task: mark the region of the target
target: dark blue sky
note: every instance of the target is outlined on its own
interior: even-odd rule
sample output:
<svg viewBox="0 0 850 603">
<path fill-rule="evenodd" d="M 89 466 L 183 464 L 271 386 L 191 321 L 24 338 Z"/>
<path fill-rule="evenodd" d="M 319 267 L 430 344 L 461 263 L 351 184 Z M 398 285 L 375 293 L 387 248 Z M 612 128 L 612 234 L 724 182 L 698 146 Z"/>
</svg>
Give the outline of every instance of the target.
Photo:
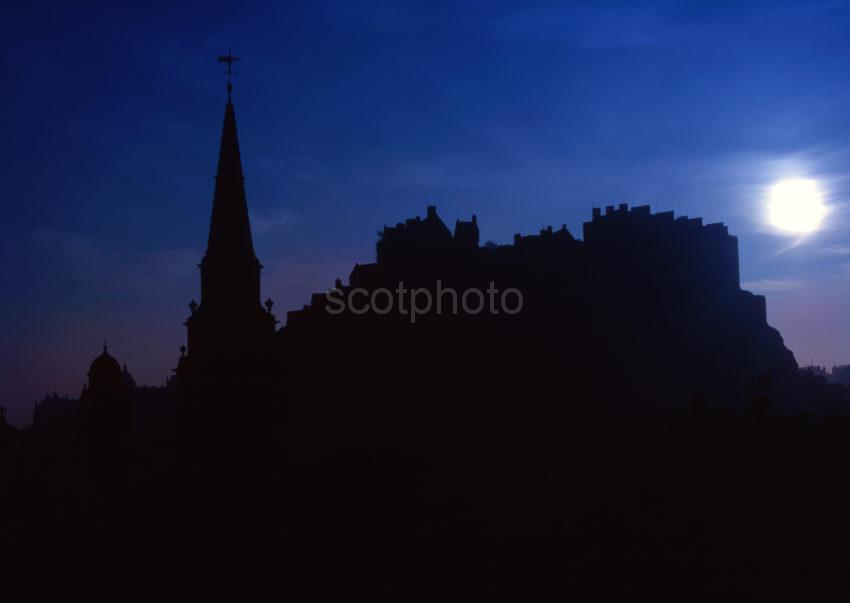
<svg viewBox="0 0 850 603">
<path fill-rule="evenodd" d="M 29 422 L 32 400 L 50 390 L 78 395 L 89 362 L 108 336 L 111 350 L 144 383 L 161 384 L 176 362 L 189 300 L 199 296 L 198 263 L 205 243 L 225 93 L 217 55 L 232 47 L 240 57 L 234 95 L 257 251 L 264 264 L 264 292 L 276 299 L 280 316 L 349 272 L 354 262 L 372 259 L 377 229 L 437 205 L 447 223 L 477 212 L 484 238 L 507 243 L 513 234 L 564 223 L 578 236 L 593 204 L 641 203 L 728 224 L 739 239 L 744 287 L 768 295 L 768 314 L 800 362 L 850 363 L 850 212 L 847 205 L 850 125 L 850 7 L 847 2 L 662 3 L 314 2 L 290 3 L 145 3 L 138 5 L 28 2 L 7 7 L 2 23 L 3 217 L 0 227 L 3 344 L 0 359 L 0 396 L 15 423 Z M 777 180 L 796 177 L 817 179 L 831 208 L 825 229 L 799 242 L 766 229 L 762 219 L 766 190 Z"/>
</svg>

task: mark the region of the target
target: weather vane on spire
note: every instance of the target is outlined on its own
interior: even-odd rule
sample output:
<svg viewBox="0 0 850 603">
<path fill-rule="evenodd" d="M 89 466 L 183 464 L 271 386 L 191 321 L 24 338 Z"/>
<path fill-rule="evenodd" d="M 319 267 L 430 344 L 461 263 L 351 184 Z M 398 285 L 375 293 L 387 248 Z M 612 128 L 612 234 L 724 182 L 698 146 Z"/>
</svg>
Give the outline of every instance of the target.
<svg viewBox="0 0 850 603">
<path fill-rule="evenodd" d="M 227 65 L 226 71 L 224 72 L 228 78 L 227 82 L 228 100 L 229 101 L 233 89 L 232 80 L 232 74 L 235 73 L 232 68 L 233 63 L 239 61 L 239 57 L 232 55 L 232 51 L 229 49 L 227 55 L 218 56 L 218 63 L 223 63 Z"/>
</svg>

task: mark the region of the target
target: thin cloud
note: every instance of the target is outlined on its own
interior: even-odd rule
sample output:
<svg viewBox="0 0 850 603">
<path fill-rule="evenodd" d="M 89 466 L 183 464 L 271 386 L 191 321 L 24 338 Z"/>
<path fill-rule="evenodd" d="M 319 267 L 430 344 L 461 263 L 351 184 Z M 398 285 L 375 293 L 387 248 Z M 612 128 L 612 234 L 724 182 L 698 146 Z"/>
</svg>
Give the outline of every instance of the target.
<svg viewBox="0 0 850 603">
<path fill-rule="evenodd" d="M 287 209 L 276 209 L 266 212 L 251 212 L 251 223 L 253 232 L 258 236 L 264 236 L 268 234 L 284 232 L 290 231 L 299 226 L 303 223 L 303 219 L 297 214 Z"/>
</svg>

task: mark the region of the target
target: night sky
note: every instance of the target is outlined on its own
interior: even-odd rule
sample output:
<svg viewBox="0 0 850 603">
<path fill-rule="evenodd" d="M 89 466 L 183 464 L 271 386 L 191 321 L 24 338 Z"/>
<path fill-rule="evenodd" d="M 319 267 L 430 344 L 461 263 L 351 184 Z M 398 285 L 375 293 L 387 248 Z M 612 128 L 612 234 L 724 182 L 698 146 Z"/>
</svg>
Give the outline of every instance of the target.
<svg viewBox="0 0 850 603">
<path fill-rule="evenodd" d="M 850 363 L 850 181 L 850 4 L 843 2 L 559 3 L 313 2 L 144 3 L 139 5 L 26 2 L 7 6 L 2 23 L 2 219 L 0 225 L 2 344 L 0 348 L 0 399 L 15 424 L 29 423 L 33 401 L 48 392 L 79 394 L 89 364 L 107 336 L 110 350 L 144 384 L 161 385 L 177 362 L 190 300 L 199 298 L 198 264 L 206 242 L 225 93 L 218 56 L 231 48 L 239 57 L 234 96 L 257 254 L 265 266 L 263 284 L 280 318 L 349 273 L 355 261 L 371 262 L 378 228 L 419 214 L 434 203 L 447 224 L 478 213 L 483 241 L 510 242 L 513 234 L 565 223 L 578 237 L 592 207 L 627 202 L 725 222 L 739 239 L 743 287 L 768 296 L 768 314 L 801 364 Z M 803 238 L 776 233 L 763 219 L 769 187 L 787 177 L 816 180 L 830 211 L 820 230 Z"/>
</svg>

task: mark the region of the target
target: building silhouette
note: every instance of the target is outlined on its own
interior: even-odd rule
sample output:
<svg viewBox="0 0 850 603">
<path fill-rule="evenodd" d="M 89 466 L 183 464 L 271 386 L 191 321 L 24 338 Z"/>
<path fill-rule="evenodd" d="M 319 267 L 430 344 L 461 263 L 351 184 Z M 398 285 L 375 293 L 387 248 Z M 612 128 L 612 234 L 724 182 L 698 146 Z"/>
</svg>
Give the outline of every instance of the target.
<svg viewBox="0 0 850 603">
<path fill-rule="evenodd" d="M 192 312 L 186 322 L 188 350 L 187 363 L 214 363 L 226 358 L 230 363 L 247 349 L 253 348 L 273 333 L 276 322 L 269 309 L 264 309 L 260 300 L 260 275 L 262 266 L 254 253 L 236 124 L 235 110 L 230 98 L 225 108 L 207 249 L 200 265 L 201 279 L 201 301 L 197 306 L 191 305 Z"/>
<path fill-rule="evenodd" d="M 235 459 L 252 459 L 251 466 L 257 466 L 259 459 L 269 456 L 274 439 L 272 434 L 281 421 L 282 409 L 272 365 L 277 320 L 272 312 L 273 302 L 269 298 L 261 305 L 261 264 L 254 251 L 234 108 L 231 97 L 232 86 L 229 82 L 224 116 L 206 252 L 200 264 L 201 283 L 200 304 L 192 300 L 187 321 L 187 345 L 182 349 L 176 372 L 178 430 L 180 434 L 180 454 L 183 462 L 210 484 L 229 466 L 231 478 L 243 472 L 245 465 Z M 251 428 L 234 429 L 236 415 Z"/>
<path fill-rule="evenodd" d="M 844 510 L 850 498 L 832 479 L 850 462 L 849 390 L 799 372 L 795 359 L 766 319 L 766 298 L 741 290 L 737 241 L 726 226 L 625 204 L 593 209 L 579 239 L 564 226 L 515 235 L 511 244 L 482 243 L 477 214 L 448 227 L 435 207 L 379 231 L 374 261 L 357 264 L 331 288 L 345 310 L 331 313 L 329 292 L 317 292 L 279 328 L 271 300 L 261 302 L 261 265 L 253 246 L 234 107 L 229 93 L 224 115 L 206 253 L 200 261 L 200 302 L 192 301 L 178 365 L 161 387 L 142 387 L 106 347 L 93 359 L 79 399 L 53 394 L 35 404 L 33 427 L 18 431 L 7 424 L 0 407 L 0 469 L 8 478 L 21 525 L 7 532 L 39 554 L 57 539 L 148 561 L 177 549 L 179 573 L 194 565 L 204 586 L 216 561 L 230 571 L 244 562 L 253 576 L 278 578 L 280 542 L 288 552 L 286 589 L 308 600 L 364 594 L 372 598 L 433 599 L 468 586 L 470 592 L 543 600 L 548 589 L 597 594 L 620 590 L 621 583 L 667 585 L 677 594 L 710 585 L 708 600 L 773 590 L 750 582 L 774 568 L 818 570 L 811 561 L 789 557 L 782 547 L 813 552 L 810 521 L 819 521 L 821 499 L 834 504 L 833 521 L 815 526 L 844 544 L 850 533 Z M 355 311 L 359 305 L 398 290 L 428 293 L 434 303 L 414 322 L 397 301 L 391 312 Z M 496 311 L 487 298 L 490 288 L 522 294 L 521 312 Z M 470 290 L 481 295 L 481 311 L 465 311 L 461 302 Z M 825 378 L 846 379 L 846 369 L 836 368 Z M 616 600 L 632 596 L 624 586 Z"/>
<path fill-rule="evenodd" d="M 845 385 L 850 385 L 850 365 L 838 365 L 834 366 L 828 371 L 825 366 L 812 365 L 808 365 L 802 368 L 808 374 L 818 377 L 829 383 Z"/>
</svg>

